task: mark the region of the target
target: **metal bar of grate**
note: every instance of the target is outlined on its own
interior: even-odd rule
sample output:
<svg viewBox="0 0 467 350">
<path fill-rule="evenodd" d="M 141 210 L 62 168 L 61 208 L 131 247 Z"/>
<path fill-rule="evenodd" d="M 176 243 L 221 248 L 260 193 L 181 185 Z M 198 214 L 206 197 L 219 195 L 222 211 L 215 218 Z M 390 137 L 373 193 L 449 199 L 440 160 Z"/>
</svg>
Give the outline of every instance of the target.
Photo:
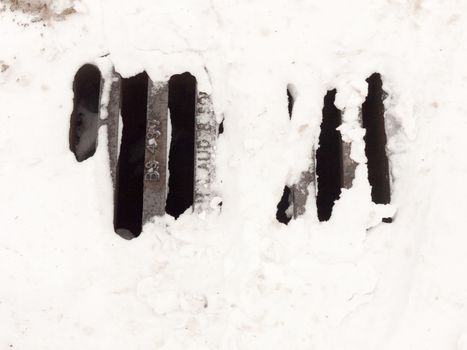
<svg viewBox="0 0 467 350">
<path fill-rule="evenodd" d="M 342 169 L 341 188 L 348 189 L 352 187 L 352 183 L 355 176 L 355 172 L 357 164 L 354 160 L 352 160 L 350 156 L 351 148 L 351 144 L 341 140 L 341 147 L 342 165 Z"/>
<path fill-rule="evenodd" d="M 142 220 L 143 224 L 147 222 L 154 216 L 164 216 L 165 210 L 167 191 L 167 157 L 168 107 L 168 84 L 164 82 L 162 83 L 155 83 L 149 78 L 148 88 L 147 115 L 145 145 L 144 182 L 143 193 L 143 215 Z"/>
<path fill-rule="evenodd" d="M 196 105 L 195 128 L 195 157 L 194 202 L 194 212 L 199 213 L 212 211 L 214 193 L 212 187 L 215 177 L 215 164 L 216 144 L 218 129 L 211 98 L 207 93 L 199 92 L 197 98 Z"/>
<path fill-rule="evenodd" d="M 306 212 L 306 203 L 309 196 L 309 192 L 308 188 L 311 186 L 316 187 L 315 182 L 315 175 L 314 154 L 312 158 L 312 163 L 307 171 L 302 172 L 298 183 L 294 185 L 292 189 L 293 211 L 293 217 L 296 218 L 302 215 Z"/>
<path fill-rule="evenodd" d="M 100 125 L 107 125 L 107 131 L 109 159 L 111 176 L 114 188 L 116 187 L 117 178 L 117 169 L 119 150 L 120 139 L 119 132 L 119 123 L 121 104 L 121 76 L 112 69 L 110 87 L 107 109 L 107 119 L 100 119 Z M 101 82 L 101 95 L 100 99 L 102 102 L 102 92 L 104 84 L 104 77 Z"/>
</svg>

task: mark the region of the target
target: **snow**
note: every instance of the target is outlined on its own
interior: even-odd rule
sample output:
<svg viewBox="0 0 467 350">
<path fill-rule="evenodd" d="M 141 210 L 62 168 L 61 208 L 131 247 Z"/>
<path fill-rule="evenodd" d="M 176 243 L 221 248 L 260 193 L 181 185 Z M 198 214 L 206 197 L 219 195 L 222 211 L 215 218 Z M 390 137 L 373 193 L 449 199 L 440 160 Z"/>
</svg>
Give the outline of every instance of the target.
<svg viewBox="0 0 467 350">
<path fill-rule="evenodd" d="M 466 219 L 467 203 L 465 142 L 466 118 L 467 0 L 327 0 L 210 0 L 166 2 L 158 1 L 57 1 L 53 8 L 73 6 L 76 12 L 61 20 L 34 21 L 36 15 L 5 9 L 0 12 L 0 65 L 0 105 L 0 267 L 0 349 L 306 349 L 467 349 Z M 69 119 L 73 102 L 72 79 L 81 65 L 109 59 L 124 78 L 146 70 L 154 81 L 165 81 L 173 74 L 189 71 L 197 78 L 199 90 L 211 93 L 218 122 L 224 118 L 224 131 L 217 144 L 216 193 L 223 202 L 221 213 L 199 216 L 188 211 L 177 220 L 167 216 L 146 224 L 140 237 L 127 242 L 113 232 L 112 190 L 105 129 L 101 127 L 95 156 L 79 164 L 68 146 Z M 343 191 L 329 222 L 318 222 L 314 200 L 308 200 L 306 214 L 284 226 L 275 220 L 276 207 L 285 185 L 293 185 L 311 161 L 311 148 L 317 148 L 323 98 L 327 90 L 337 88 L 336 106 L 343 111 L 342 134 L 352 145 L 352 158 L 359 163 L 352 188 Z M 381 73 L 388 97 L 385 102 L 392 187 L 391 206 L 376 205 L 371 202 L 363 140 L 364 131 L 355 123 L 367 90 L 365 79 L 375 72 Z M 291 121 L 288 116 L 286 88 L 290 84 L 296 99 Z M 393 224 L 381 223 L 381 219 L 395 213 Z"/>
</svg>

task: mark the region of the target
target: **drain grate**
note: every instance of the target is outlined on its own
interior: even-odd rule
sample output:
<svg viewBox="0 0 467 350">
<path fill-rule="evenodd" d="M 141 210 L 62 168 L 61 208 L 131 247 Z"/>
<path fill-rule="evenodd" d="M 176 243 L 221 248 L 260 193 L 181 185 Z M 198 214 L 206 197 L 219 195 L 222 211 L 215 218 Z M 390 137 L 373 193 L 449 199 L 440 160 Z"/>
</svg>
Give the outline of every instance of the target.
<svg viewBox="0 0 467 350">
<path fill-rule="evenodd" d="M 327 221 L 331 216 L 334 203 L 339 197 L 342 188 L 349 189 L 352 185 L 357 163 L 350 158 L 351 144 L 343 141 L 340 132 L 336 129 L 341 123 L 341 112 L 334 105 L 336 90 L 329 91 L 324 99 L 323 115 L 319 145 L 316 154 L 313 149 L 312 161 L 308 170 L 302 173 L 298 183 L 293 186 L 291 198 L 294 218 L 304 214 L 307 200 L 309 196 L 309 188 L 315 188 L 318 217 L 320 221 Z M 386 152 L 386 135 L 384 117 L 385 110 L 383 101 L 386 95 L 382 87 L 382 82 L 380 73 L 375 73 L 367 79 L 368 87 L 368 95 L 361 109 L 359 122 L 366 129 L 365 142 L 365 151 L 368 161 L 368 178 L 372 189 L 371 194 L 373 202 L 380 204 L 390 204 L 390 185 L 389 164 Z M 289 96 L 289 114 L 293 107 Z M 384 218 L 384 222 L 392 223 L 392 218 Z M 280 203 L 285 201 L 284 195 Z"/>
<path fill-rule="evenodd" d="M 215 175 L 215 145 L 219 129 L 215 116 L 210 95 L 197 90 L 196 78 L 187 73 L 173 76 L 169 82 L 154 82 L 144 73 L 123 80 L 114 70 L 111 75 L 109 96 L 101 96 L 106 82 L 102 79 L 98 68 L 92 65 L 84 65 L 76 74 L 74 84 L 74 108 L 71 116 L 70 131 L 70 148 L 79 161 L 89 158 L 95 152 L 97 145 L 97 131 L 100 126 L 107 126 L 110 168 L 114 189 L 114 230 L 123 237 L 128 239 L 139 236 L 143 224 L 155 216 L 161 216 L 166 213 L 177 217 L 191 206 L 196 213 L 208 212 L 212 210 L 212 200 L 215 196 L 212 188 Z M 79 112 L 87 101 L 83 96 L 92 95 L 92 113 L 87 116 L 92 122 L 85 124 L 79 122 Z M 94 142 L 88 142 L 90 146 L 82 147 L 83 135 L 89 135 Z M 123 122 L 123 134 L 119 134 L 120 114 Z M 99 102 L 107 101 L 105 106 L 99 106 Z M 171 199 L 173 193 L 183 193 Z M 174 103 L 170 103 L 169 96 L 175 99 Z M 169 167 L 172 180 L 168 177 Z M 176 148 L 181 149 L 176 156 Z M 169 152 L 172 160 L 168 161 Z M 177 79 L 180 84 L 174 84 Z M 172 135 L 167 135 L 172 129 Z M 177 176 L 183 180 L 177 180 Z"/>
<path fill-rule="evenodd" d="M 197 89 L 196 78 L 187 72 L 172 76 L 168 82 L 153 82 L 145 72 L 134 77 L 123 79 L 113 70 L 108 83 L 103 79 L 98 68 L 91 64 L 86 64 L 77 71 L 73 85 L 74 105 L 70 121 L 70 149 L 80 163 L 92 156 L 96 151 L 98 130 L 101 125 L 107 127 L 110 170 L 115 192 L 114 199 L 114 230 L 126 239 L 136 237 L 141 233 L 142 225 L 156 216 L 171 215 L 176 218 L 191 207 L 195 213 L 209 212 L 216 206 L 214 193 L 216 144 L 218 135 L 223 132 L 223 124 L 217 123 L 210 95 Z M 279 222 L 287 224 L 290 220 L 304 214 L 310 188 L 314 190 L 319 221 L 327 221 L 331 217 L 334 203 L 339 197 L 342 188 L 350 188 L 355 175 L 356 164 L 350 157 L 351 145 L 343 141 L 337 128 L 341 123 L 341 111 L 334 106 L 336 90 L 330 90 L 324 98 L 323 114 L 318 150 L 312 150 L 311 163 L 295 185 L 285 187 L 277 208 L 276 217 Z M 361 109 L 360 123 L 366 129 L 365 142 L 365 151 L 368 161 L 368 179 L 372 189 L 371 193 L 373 202 L 381 204 L 390 204 L 390 187 L 389 164 L 386 152 L 386 136 L 384 118 L 384 92 L 380 74 L 376 73 L 367 79 L 369 87 L 367 97 Z M 288 87 L 287 92 L 289 118 L 292 118 L 294 98 Z M 109 87 L 107 96 L 102 96 L 106 82 Z M 123 122 L 123 132 L 120 136 L 120 114 Z M 392 218 L 384 218 L 384 222 L 391 222 Z"/>
</svg>

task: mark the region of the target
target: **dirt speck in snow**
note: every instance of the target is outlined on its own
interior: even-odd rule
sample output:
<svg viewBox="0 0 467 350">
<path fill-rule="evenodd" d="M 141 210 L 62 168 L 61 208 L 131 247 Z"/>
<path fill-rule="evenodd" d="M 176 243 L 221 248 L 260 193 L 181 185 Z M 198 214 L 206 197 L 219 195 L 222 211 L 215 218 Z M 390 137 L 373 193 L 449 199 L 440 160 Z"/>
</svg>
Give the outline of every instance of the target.
<svg viewBox="0 0 467 350">
<path fill-rule="evenodd" d="M 9 69 L 10 66 L 2 62 L 0 62 L 0 72 L 2 73 L 6 71 L 8 69 Z"/>
<path fill-rule="evenodd" d="M 39 22 L 43 21 L 47 22 L 54 21 L 59 21 L 63 20 L 68 16 L 77 12 L 74 7 L 75 0 L 69 0 L 66 7 L 60 7 L 56 6 L 52 0 L 6 0 L 7 5 L 8 3 L 10 11 L 19 11 L 30 14 L 34 16 L 33 22 Z"/>
</svg>

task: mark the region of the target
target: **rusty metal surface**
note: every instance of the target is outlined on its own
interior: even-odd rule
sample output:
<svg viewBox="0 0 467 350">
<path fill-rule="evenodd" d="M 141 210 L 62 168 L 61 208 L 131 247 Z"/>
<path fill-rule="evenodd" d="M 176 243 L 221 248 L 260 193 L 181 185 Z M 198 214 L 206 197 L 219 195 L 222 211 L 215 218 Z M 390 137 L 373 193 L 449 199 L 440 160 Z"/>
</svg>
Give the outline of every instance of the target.
<svg viewBox="0 0 467 350">
<path fill-rule="evenodd" d="M 195 167 L 194 190 L 194 202 L 193 206 L 194 212 L 199 213 L 212 211 L 212 206 L 211 202 L 215 195 L 212 188 L 215 177 L 215 166 L 216 144 L 218 128 L 210 95 L 203 92 L 199 92 L 197 97 L 195 123 Z"/>
<path fill-rule="evenodd" d="M 149 78 L 148 87 L 147 114 L 145 144 L 145 149 L 143 203 L 142 223 L 145 223 L 155 216 L 164 216 L 165 210 L 167 191 L 167 134 L 168 130 L 167 126 L 168 118 L 168 84 L 164 82 L 162 83 L 152 82 Z"/>
</svg>

